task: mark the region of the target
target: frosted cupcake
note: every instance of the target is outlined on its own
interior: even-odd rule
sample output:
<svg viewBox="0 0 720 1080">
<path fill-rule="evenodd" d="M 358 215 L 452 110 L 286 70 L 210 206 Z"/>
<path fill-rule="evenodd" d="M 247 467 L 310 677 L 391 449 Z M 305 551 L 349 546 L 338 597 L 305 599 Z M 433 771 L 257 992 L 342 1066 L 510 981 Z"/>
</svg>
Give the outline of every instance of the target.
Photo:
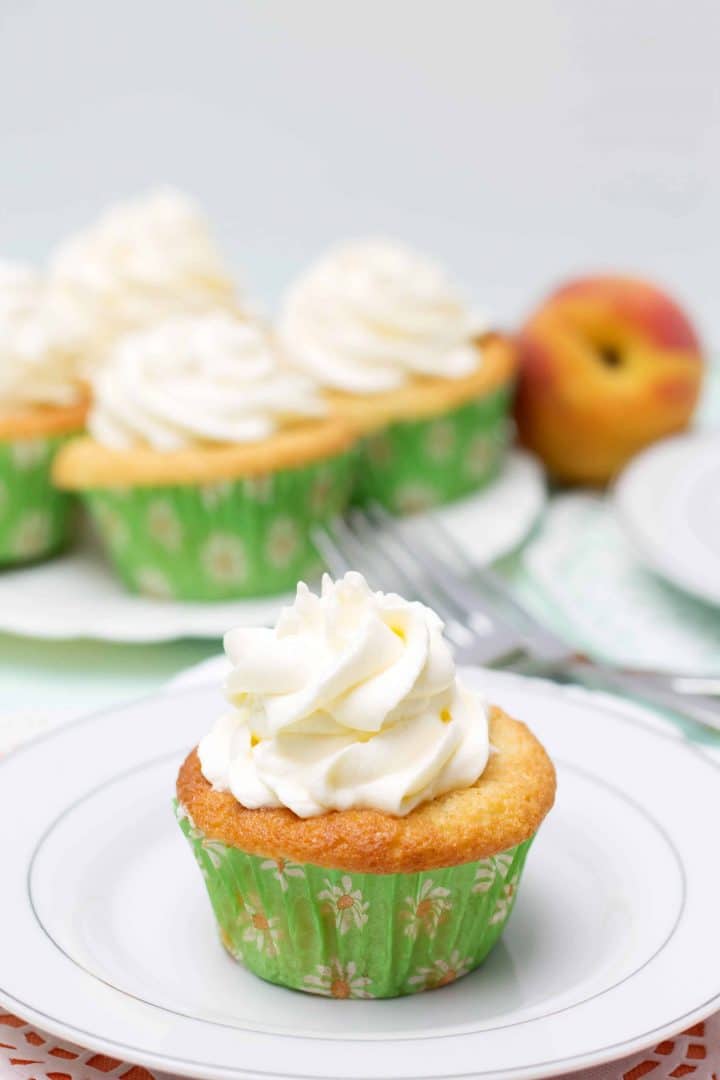
<svg viewBox="0 0 720 1080">
<path fill-rule="evenodd" d="M 213 239 L 207 221 L 196 204 L 181 193 L 170 189 L 161 189 L 136 200 L 114 206 L 89 228 L 74 235 L 57 249 L 50 262 L 52 288 L 76 306 L 86 321 L 86 354 L 91 367 L 121 335 L 137 331 L 177 315 L 201 314 L 220 309 L 237 313 L 240 305 L 237 287 Z"/>
<path fill-rule="evenodd" d="M 358 500 L 377 499 L 394 511 L 409 512 L 449 501 L 481 487 L 496 475 L 505 453 L 509 432 L 509 407 L 515 369 L 514 350 L 507 338 L 487 332 L 442 269 L 416 252 L 382 240 L 353 243 L 327 254 L 290 288 L 280 314 L 279 333 L 294 364 L 312 375 L 325 389 L 332 411 L 349 419 L 364 436 Z"/>
<path fill-rule="evenodd" d="M 51 302 L 42 277 L 27 267 L 0 263 L 0 565 L 46 557 L 61 548 L 67 537 L 72 500 L 52 486 L 50 475 L 52 462 L 62 443 L 83 429 L 87 399 L 77 377 L 79 327 L 69 311 Z"/>
<path fill-rule="evenodd" d="M 299 584 L 294 606 L 284 610 L 275 629 L 237 629 L 226 635 L 225 648 L 233 667 L 225 685 L 228 709 L 181 767 L 177 783 L 177 817 L 199 863 L 225 948 L 237 960 L 267 980 L 312 993 L 343 998 L 392 997 L 442 986 L 478 966 L 499 939 L 513 908 L 528 849 L 555 796 L 555 773 L 547 754 L 524 725 L 491 706 L 459 680 L 437 616 L 427 608 L 392 594 L 373 593 L 359 574 L 350 573 L 335 584 L 325 577 L 321 597 Z"/>
<path fill-rule="evenodd" d="M 121 340 L 93 378 L 93 402 L 88 419 L 89 437 L 73 441 L 57 458 L 54 477 L 59 487 L 80 494 L 93 516 L 110 557 L 127 588 L 166 599 L 211 600 L 276 593 L 293 588 L 299 576 L 316 573 L 321 565 L 311 537 L 312 529 L 341 512 L 348 500 L 354 466 L 353 433 L 344 420 L 326 418 L 324 405 L 310 379 L 285 368 L 274 342 L 261 327 L 220 314 L 176 319 Z"/>
</svg>

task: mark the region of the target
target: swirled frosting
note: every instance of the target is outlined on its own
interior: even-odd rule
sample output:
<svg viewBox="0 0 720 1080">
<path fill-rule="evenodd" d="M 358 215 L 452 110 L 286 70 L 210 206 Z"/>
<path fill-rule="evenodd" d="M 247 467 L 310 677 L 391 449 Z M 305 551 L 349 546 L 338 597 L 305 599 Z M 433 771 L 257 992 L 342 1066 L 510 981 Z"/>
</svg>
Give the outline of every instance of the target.
<svg viewBox="0 0 720 1080">
<path fill-rule="evenodd" d="M 81 326 L 69 306 L 60 304 L 52 297 L 42 276 L 30 268 L 19 264 L 0 263 L 0 412 L 31 406 L 68 406 L 79 400 L 80 390 L 77 379 L 78 353 Z"/>
<path fill-rule="evenodd" d="M 197 314 L 220 308 L 226 310 L 237 307 L 236 287 L 212 239 L 206 219 L 192 200 L 171 189 L 161 189 L 139 199 L 115 206 L 87 229 L 75 235 L 57 249 L 49 265 L 53 288 L 74 298 L 86 315 L 88 326 L 88 349 L 95 359 L 120 334 L 134 331 L 178 314 Z"/>
<path fill-rule="evenodd" d="M 443 270 L 432 261 L 404 247 L 383 240 L 351 243 L 321 258 L 290 288 L 281 311 L 279 332 L 294 363 L 313 374 L 324 387 L 366 395 L 394 390 L 416 376 L 464 377 L 477 369 L 481 356 L 471 339 L 483 328 Z"/>
<path fill-rule="evenodd" d="M 120 340 L 93 379 L 94 399 L 88 422 L 89 433 L 101 444 L 120 450 L 143 445 L 170 452 L 194 445 L 256 442 L 267 437 L 291 420 L 324 415 L 324 406 L 308 376 L 284 369 L 281 356 L 268 333 L 261 326 L 218 313 L 195 317 L 179 317 Z"/>
<path fill-rule="evenodd" d="M 371 808 L 401 816 L 440 794 L 472 785 L 484 770 L 489 752 L 487 713 L 484 701 L 457 681 L 454 663 L 437 615 L 422 604 L 371 590 L 361 574 L 351 572 L 335 583 L 325 576 L 320 597 L 300 583 L 294 605 L 283 610 L 275 629 L 235 629 L 225 636 L 225 649 L 233 666 L 225 687 L 231 707 L 198 746 L 203 775 L 216 789 L 230 791 L 243 806 L 253 808 L 285 806 L 301 817 L 354 808 Z"/>
</svg>

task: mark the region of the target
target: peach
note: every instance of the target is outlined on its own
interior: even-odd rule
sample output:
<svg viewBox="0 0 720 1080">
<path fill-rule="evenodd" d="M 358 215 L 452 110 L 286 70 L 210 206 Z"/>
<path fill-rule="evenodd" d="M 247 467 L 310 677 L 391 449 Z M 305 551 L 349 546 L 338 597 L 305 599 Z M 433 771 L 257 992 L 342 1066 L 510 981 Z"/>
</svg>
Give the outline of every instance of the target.
<svg viewBox="0 0 720 1080">
<path fill-rule="evenodd" d="M 656 287 L 641 280 L 618 276 L 595 276 L 576 280 L 556 290 L 530 318 L 519 335 L 520 374 L 515 414 L 521 441 L 540 456 L 552 476 L 560 481 L 602 485 L 613 478 L 629 458 L 654 440 L 687 427 L 698 399 L 702 380 L 703 360 L 700 342 L 686 315 L 676 303 Z"/>
</svg>

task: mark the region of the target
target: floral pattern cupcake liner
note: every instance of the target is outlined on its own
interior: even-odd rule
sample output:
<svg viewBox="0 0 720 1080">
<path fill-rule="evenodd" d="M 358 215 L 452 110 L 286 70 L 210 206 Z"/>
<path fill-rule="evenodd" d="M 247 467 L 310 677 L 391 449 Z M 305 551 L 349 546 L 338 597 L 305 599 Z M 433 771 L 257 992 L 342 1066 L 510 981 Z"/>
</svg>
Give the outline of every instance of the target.
<svg viewBox="0 0 720 1080">
<path fill-rule="evenodd" d="M 74 498 L 54 487 L 51 481 L 51 466 L 55 454 L 69 435 L 0 440 L 0 565 L 26 562 L 48 556 L 61 548 L 67 538 Z"/>
<path fill-rule="evenodd" d="M 352 873 L 284 860 L 253 856 L 206 837 L 189 818 L 184 808 L 175 803 L 176 815 L 201 870 L 219 928 L 221 942 L 231 956 L 263 979 L 299 990 L 337 998 L 386 998 L 442 987 L 476 968 L 496 944 L 509 918 L 532 838 L 507 852 L 477 862 L 425 872 L 387 875 Z"/>
<path fill-rule="evenodd" d="M 497 475 L 509 441 L 511 429 L 509 415 L 511 388 L 506 386 L 480 399 L 467 403 L 452 411 L 431 418 L 395 422 L 378 432 L 366 437 L 361 445 L 361 459 L 353 501 L 363 504 L 375 499 L 394 513 L 410 513 L 424 510 L 461 497 L 483 487 Z"/>
<path fill-rule="evenodd" d="M 315 575 L 323 566 L 311 539 L 312 528 L 341 512 L 349 500 L 355 468 L 353 451 L 334 458 L 267 475 L 198 485 L 94 489 L 82 493 L 110 558 L 128 589 L 161 599 L 209 601 L 272 594 L 294 589 L 298 580 Z"/>
</svg>

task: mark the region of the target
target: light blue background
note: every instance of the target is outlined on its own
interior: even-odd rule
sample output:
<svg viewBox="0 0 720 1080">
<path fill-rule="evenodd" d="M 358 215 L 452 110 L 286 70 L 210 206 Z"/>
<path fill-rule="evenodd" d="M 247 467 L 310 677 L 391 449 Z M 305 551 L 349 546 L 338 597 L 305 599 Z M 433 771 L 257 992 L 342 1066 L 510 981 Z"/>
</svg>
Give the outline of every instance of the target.
<svg viewBox="0 0 720 1080">
<path fill-rule="evenodd" d="M 719 335 L 716 295 L 720 174 L 720 5 L 711 0 L 260 0 L 3 0 L 0 10 L 1 254 L 42 258 L 50 245 L 115 199 L 167 180 L 194 192 L 212 214 L 233 264 L 260 298 L 271 304 L 287 281 L 319 248 L 350 235 L 387 231 L 442 257 L 501 320 L 517 319 L 557 277 L 592 268 L 618 267 L 656 276 L 689 302 L 707 335 Z"/>
</svg>

